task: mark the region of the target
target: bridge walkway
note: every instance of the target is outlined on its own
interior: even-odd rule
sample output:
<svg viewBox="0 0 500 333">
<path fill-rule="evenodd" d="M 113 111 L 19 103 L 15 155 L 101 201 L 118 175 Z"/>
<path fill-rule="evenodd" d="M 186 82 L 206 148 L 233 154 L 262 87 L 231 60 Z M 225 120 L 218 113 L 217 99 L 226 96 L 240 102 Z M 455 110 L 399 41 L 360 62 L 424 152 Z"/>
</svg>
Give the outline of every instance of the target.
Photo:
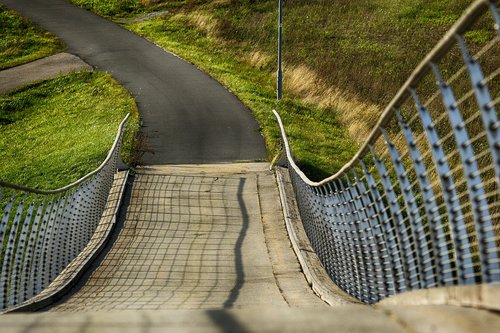
<svg viewBox="0 0 500 333">
<path fill-rule="evenodd" d="M 322 306 L 327 305 L 313 294 L 302 273 L 287 236 L 275 180 L 266 163 L 194 165 L 146 167 L 139 169 L 125 198 L 126 211 L 122 212 L 114 240 L 81 280 L 75 289 L 59 303 L 51 307 L 49 311 L 89 311 L 235 308 L 262 306 Z"/>
<path fill-rule="evenodd" d="M 266 163 L 154 166 L 141 168 L 129 179 L 116 227 L 108 244 L 71 290 L 57 302 L 36 313 L 13 313 L 0 316 L 0 332 L 48 332 L 166 332 L 382 332 L 393 333 L 438 332 L 495 332 L 500 328 L 498 314 L 489 310 L 446 305 L 428 305 L 388 304 L 373 307 L 359 304 L 329 306 L 313 293 L 306 281 L 291 246 L 285 226 L 275 178 Z"/>
</svg>

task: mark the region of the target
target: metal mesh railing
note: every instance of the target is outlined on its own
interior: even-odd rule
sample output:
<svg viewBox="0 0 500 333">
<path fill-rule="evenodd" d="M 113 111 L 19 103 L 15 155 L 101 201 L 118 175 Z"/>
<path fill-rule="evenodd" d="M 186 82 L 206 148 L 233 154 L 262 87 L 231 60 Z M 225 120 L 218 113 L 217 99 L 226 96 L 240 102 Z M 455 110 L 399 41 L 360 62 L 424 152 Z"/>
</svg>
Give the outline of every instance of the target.
<svg viewBox="0 0 500 333">
<path fill-rule="evenodd" d="M 294 162 L 281 120 L 275 111 L 281 130 L 292 180 L 302 221 L 312 245 L 333 281 L 346 292 L 366 303 L 374 303 L 390 295 L 415 289 L 454 285 L 484 283 L 500 280 L 500 211 L 499 188 L 500 162 L 500 124 L 496 109 L 500 99 L 500 59 L 499 32 L 500 18 L 496 1 L 479 0 L 473 4 L 416 69 L 385 110 L 369 137 L 352 160 L 334 175 L 320 182 L 310 181 Z"/>
<path fill-rule="evenodd" d="M 120 124 L 114 143 L 105 160 L 97 169 L 70 185 L 56 190 L 44 191 L 11 184 L 0 181 L 0 244 L 2 244 L 0 260 L 0 310 L 21 303 L 38 294 L 52 282 L 57 276 L 81 251 L 91 238 L 104 210 L 118 164 L 122 138 L 129 114 Z"/>
</svg>

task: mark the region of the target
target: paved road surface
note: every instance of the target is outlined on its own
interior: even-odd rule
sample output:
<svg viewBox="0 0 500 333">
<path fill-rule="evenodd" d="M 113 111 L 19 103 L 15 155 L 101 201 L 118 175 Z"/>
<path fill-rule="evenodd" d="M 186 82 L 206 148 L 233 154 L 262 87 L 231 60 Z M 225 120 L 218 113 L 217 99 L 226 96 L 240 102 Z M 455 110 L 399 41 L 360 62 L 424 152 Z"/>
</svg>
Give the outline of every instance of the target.
<svg viewBox="0 0 500 333">
<path fill-rule="evenodd" d="M 62 39 L 67 46 L 67 51 L 77 55 L 85 61 L 100 70 L 111 72 L 136 98 L 144 123 L 143 131 L 147 138 L 147 149 L 141 160 L 141 164 L 190 163 L 224 162 L 265 159 L 266 155 L 263 139 L 257 130 L 258 126 L 250 112 L 244 105 L 217 82 L 191 65 L 166 52 L 155 45 L 115 24 L 77 7 L 64 0 L 0 0 L 3 4 L 29 18 L 42 27 L 52 32 Z"/>
</svg>

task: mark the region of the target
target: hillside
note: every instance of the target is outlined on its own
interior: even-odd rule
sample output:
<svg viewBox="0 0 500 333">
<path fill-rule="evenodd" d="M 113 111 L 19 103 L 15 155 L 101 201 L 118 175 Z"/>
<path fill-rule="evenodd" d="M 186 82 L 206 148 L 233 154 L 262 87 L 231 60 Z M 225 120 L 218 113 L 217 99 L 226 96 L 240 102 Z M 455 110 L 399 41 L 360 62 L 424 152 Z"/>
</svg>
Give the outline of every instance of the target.
<svg viewBox="0 0 500 333">
<path fill-rule="evenodd" d="M 146 0 L 107 1 L 73 0 L 78 4 L 109 17 L 197 65 L 223 83 L 253 110 L 262 127 L 271 156 L 276 148 L 277 131 L 269 110 L 274 107 L 283 113 L 295 153 L 301 164 L 316 178 L 329 174 L 351 157 L 356 145 L 352 141 L 360 143 L 366 136 L 382 110 L 417 64 L 470 4 L 472 0 L 314 0 L 288 0 L 284 2 L 284 100 L 280 104 L 274 101 L 277 31 L 277 0 L 230 0 L 198 1 Z M 483 40 L 489 32 L 480 29 L 471 36 L 471 42 Z"/>
</svg>

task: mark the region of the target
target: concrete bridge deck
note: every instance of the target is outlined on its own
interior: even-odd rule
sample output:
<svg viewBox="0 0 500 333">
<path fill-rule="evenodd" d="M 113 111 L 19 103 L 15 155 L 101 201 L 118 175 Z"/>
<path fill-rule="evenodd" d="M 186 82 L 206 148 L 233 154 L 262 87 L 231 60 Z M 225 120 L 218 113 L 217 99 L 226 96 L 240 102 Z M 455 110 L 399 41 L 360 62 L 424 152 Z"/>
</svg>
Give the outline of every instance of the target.
<svg viewBox="0 0 500 333">
<path fill-rule="evenodd" d="M 379 305 L 374 307 L 358 304 L 330 307 L 314 294 L 305 279 L 291 246 L 286 230 L 275 177 L 266 163 L 204 165 L 152 166 L 141 168 L 129 180 L 117 225 L 109 243 L 74 287 L 61 300 L 38 313 L 15 313 L 0 316 L 0 332 L 165 332 L 374 332 L 497 332 L 500 328 L 499 315 L 492 310 L 443 305 L 410 306 L 406 305 Z"/>
<path fill-rule="evenodd" d="M 48 311 L 99 311 L 122 310 L 196 309 L 238 308 L 260 306 L 325 306 L 326 304 L 313 294 L 302 274 L 287 237 L 274 176 L 266 163 L 226 164 L 195 166 L 164 166 L 141 168 L 134 177 L 131 187 L 125 194 L 125 210 L 120 217 L 115 239 L 73 290 L 61 303 L 51 307 Z"/>
</svg>

